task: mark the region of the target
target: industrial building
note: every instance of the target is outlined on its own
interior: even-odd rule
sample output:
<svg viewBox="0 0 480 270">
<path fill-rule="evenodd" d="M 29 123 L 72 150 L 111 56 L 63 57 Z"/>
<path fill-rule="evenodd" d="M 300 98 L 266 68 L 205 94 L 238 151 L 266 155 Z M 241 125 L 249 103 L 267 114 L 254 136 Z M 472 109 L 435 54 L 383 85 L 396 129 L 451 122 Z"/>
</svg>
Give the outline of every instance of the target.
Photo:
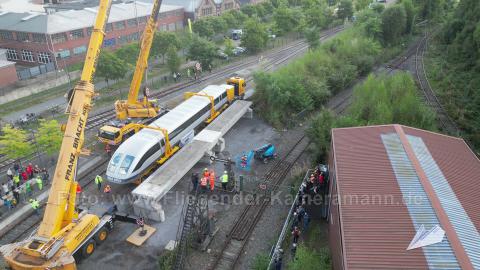
<svg viewBox="0 0 480 270">
<path fill-rule="evenodd" d="M 54 63 L 57 68 L 83 61 L 93 26 L 98 7 L 80 9 L 78 10 L 70 10 L 51 13 L 28 13 L 0 12 L 0 48 L 7 49 L 7 59 L 22 65 L 31 66 Z M 106 29 L 106 35 L 103 46 L 110 49 L 114 49 L 130 42 L 138 40 L 144 28 L 153 6 L 154 5 L 138 1 L 134 2 L 116 4 L 112 5 Z M 184 28 L 184 7 L 161 4 L 160 16 L 157 30 L 166 31 L 175 31 Z"/>
<path fill-rule="evenodd" d="M 385 125 L 350 128 L 338 128 L 332 130 L 332 140 L 329 161 L 331 178 L 328 219 L 329 223 L 329 241 L 334 269 L 480 269 L 480 205 L 477 198 L 480 191 L 480 161 L 468 146 L 464 140 L 432 132 L 399 125 Z"/>
</svg>

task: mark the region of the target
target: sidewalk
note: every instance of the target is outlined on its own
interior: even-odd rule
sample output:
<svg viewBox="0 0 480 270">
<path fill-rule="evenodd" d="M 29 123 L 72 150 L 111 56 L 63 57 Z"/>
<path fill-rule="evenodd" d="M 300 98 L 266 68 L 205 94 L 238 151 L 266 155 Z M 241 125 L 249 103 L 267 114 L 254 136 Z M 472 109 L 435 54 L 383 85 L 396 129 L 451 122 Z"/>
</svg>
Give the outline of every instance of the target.
<svg viewBox="0 0 480 270">
<path fill-rule="evenodd" d="M 24 218 L 34 212 L 27 200 L 30 198 L 27 198 L 23 198 L 21 193 L 20 201 L 16 208 L 12 209 L 8 211 L 0 217 L 0 236 L 4 235 L 6 232 L 18 224 Z M 80 180 L 84 174 L 89 172 L 96 164 L 102 160 L 102 156 L 97 156 L 93 158 L 91 157 L 80 157 L 78 163 L 78 167 L 77 180 Z M 42 191 L 40 192 L 36 186 L 31 189 L 34 191 L 31 198 L 36 198 L 40 203 L 42 207 L 48 198 L 49 193 L 54 172 L 55 167 L 49 168 L 50 177 L 48 185 L 45 185 Z M 2 205 L 2 212 L 7 209 Z"/>
</svg>

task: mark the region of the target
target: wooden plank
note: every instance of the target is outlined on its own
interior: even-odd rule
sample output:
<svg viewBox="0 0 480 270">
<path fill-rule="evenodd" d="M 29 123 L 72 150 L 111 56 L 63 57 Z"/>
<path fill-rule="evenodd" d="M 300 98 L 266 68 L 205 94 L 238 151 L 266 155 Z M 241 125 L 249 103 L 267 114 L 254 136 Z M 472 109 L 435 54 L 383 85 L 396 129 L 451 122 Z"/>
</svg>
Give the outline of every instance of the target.
<svg viewBox="0 0 480 270">
<path fill-rule="evenodd" d="M 146 225 L 145 224 L 144 228 L 147 232 L 144 236 L 140 236 L 140 234 L 141 228 L 139 228 L 126 239 L 126 241 L 134 245 L 139 246 L 143 245 L 143 244 L 147 239 L 151 237 L 156 230 L 156 228 Z"/>
</svg>

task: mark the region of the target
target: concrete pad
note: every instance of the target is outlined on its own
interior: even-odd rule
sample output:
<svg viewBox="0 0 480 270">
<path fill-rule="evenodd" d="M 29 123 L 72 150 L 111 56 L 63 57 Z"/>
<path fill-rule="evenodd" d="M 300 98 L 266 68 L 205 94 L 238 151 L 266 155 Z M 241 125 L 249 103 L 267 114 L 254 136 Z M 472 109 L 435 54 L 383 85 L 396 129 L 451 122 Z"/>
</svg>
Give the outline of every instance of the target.
<svg viewBox="0 0 480 270">
<path fill-rule="evenodd" d="M 146 234 L 142 236 L 140 236 L 141 228 L 139 228 L 126 239 L 126 241 L 137 246 L 140 246 L 155 233 L 156 229 L 153 227 L 146 225 L 144 227 L 145 231 L 146 229 Z"/>
<path fill-rule="evenodd" d="M 177 243 L 176 241 L 172 240 L 170 240 L 165 247 L 166 250 L 172 251 L 174 250 Z"/>
<path fill-rule="evenodd" d="M 165 221 L 161 218 L 162 210 L 160 213 L 152 206 L 158 205 L 159 200 L 163 198 L 182 177 L 215 146 L 222 136 L 226 133 L 238 122 L 251 106 L 251 102 L 240 100 L 234 103 L 221 114 L 208 126 L 195 137 L 192 142 L 181 149 L 156 171 L 149 176 L 145 181 L 132 191 L 135 201 L 133 205 L 135 213 L 140 212 L 145 212 L 148 218 L 158 221 Z"/>
</svg>

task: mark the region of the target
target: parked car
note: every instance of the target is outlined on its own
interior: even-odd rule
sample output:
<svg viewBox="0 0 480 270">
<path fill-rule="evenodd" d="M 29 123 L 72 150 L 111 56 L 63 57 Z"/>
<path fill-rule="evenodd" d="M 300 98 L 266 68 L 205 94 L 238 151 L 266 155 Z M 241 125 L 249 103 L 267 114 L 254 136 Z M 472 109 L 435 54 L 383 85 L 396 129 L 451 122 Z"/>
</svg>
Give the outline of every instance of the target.
<svg viewBox="0 0 480 270">
<path fill-rule="evenodd" d="M 217 53 L 217 57 L 221 59 L 225 59 L 228 60 L 228 58 L 229 58 L 227 54 L 221 50 L 218 50 Z"/>
<path fill-rule="evenodd" d="M 236 57 L 237 56 L 246 52 L 246 48 L 240 47 L 236 47 L 233 49 L 233 53 Z"/>
</svg>

